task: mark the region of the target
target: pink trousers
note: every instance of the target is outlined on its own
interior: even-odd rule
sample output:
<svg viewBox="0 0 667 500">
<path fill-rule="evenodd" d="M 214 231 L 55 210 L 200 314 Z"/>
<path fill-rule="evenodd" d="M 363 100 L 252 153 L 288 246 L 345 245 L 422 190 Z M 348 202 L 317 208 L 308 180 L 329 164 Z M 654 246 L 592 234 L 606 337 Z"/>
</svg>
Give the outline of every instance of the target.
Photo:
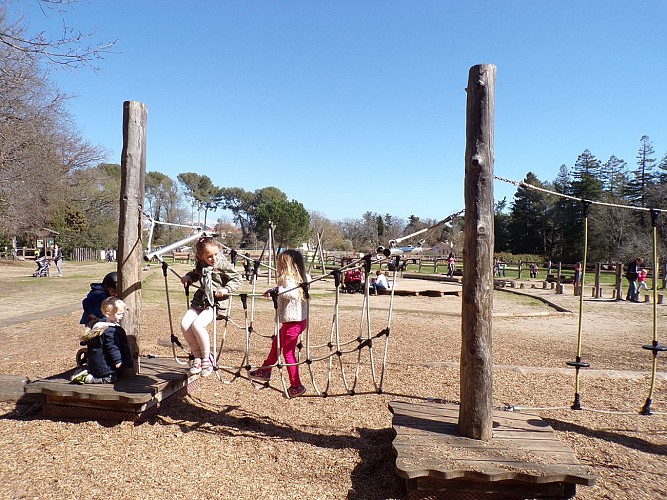
<svg viewBox="0 0 667 500">
<path fill-rule="evenodd" d="M 279 330 L 280 346 L 285 361 L 289 366 L 286 367 L 288 372 L 291 387 L 297 387 L 301 385 L 299 374 L 299 369 L 295 353 L 296 347 L 300 335 L 306 328 L 308 319 L 297 322 L 283 322 Z M 274 337 L 272 343 L 271 349 L 262 366 L 269 366 L 275 364 L 278 359 L 278 351 L 277 346 L 278 342 L 278 338 Z"/>
</svg>

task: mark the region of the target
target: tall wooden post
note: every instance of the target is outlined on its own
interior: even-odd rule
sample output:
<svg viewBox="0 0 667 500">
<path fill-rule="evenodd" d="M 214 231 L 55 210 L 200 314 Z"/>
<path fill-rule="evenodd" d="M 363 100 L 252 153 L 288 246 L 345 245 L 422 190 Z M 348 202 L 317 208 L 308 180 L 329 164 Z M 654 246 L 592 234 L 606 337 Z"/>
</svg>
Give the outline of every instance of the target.
<svg viewBox="0 0 667 500">
<path fill-rule="evenodd" d="M 470 69 L 467 90 L 465 173 L 465 207 L 464 256 L 462 315 L 462 341 L 460 367 L 460 389 L 459 432 L 466 437 L 483 440 L 490 440 L 492 436 L 493 403 L 492 398 L 492 317 L 493 293 L 494 205 L 493 187 L 495 78 L 496 72 L 495 65 L 477 65 Z"/>
<path fill-rule="evenodd" d="M 127 314 L 121 323 L 127 333 L 134 364 L 134 374 L 140 372 L 139 355 L 140 324 L 141 312 L 141 269 L 143 258 L 142 230 L 140 209 L 143 209 L 145 186 L 146 154 L 146 134 L 147 108 L 145 104 L 133 101 L 126 101 L 123 105 L 123 147 L 121 157 L 121 185 L 120 208 L 118 262 L 119 286 L 120 296 L 127 305 Z"/>
</svg>

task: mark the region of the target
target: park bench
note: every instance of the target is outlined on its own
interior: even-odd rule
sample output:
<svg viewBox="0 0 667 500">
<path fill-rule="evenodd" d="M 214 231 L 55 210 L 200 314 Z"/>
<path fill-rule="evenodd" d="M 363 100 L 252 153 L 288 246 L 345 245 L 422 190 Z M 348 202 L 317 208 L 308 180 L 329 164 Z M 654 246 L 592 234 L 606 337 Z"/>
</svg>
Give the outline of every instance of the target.
<svg viewBox="0 0 667 500">
<path fill-rule="evenodd" d="M 174 262 L 183 261 L 190 263 L 191 259 L 191 256 L 189 251 L 173 251 L 172 253 L 172 257 Z"/>
</svg>

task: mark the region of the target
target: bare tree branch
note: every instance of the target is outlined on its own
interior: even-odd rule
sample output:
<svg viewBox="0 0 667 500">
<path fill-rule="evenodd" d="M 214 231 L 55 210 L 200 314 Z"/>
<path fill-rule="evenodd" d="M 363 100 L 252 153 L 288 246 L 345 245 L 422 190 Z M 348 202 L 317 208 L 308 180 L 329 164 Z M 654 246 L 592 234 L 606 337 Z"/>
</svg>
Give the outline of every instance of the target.
<svg viewBox="0 0 667 500">
<path fill-rule="evenodd" d="M 65 20 L 68 5 L 75 3 L 75 0 L 40 0 L 40 6 L 44 15 L 48 17 L 48 11 L 54 11 L 62 20 L 62 31 L 58 37 L 49 36 L 46 32 L 28 35 L 23 18 L 12 24 L 7 24 L 6 15 L 7 11 L 6 2 L 0 9 L 0 43 L 13 50 L 30 55 L 56 66 L 72 68 L 88 67 L 96 71 L 100 69 L 95 63 L 105 59 L 105 55 L 111 53 L 117 40 L 101 42 L 90 42 L 96 34 L 95 32 L 85 34 L 66 25 Z"/>
</svg>

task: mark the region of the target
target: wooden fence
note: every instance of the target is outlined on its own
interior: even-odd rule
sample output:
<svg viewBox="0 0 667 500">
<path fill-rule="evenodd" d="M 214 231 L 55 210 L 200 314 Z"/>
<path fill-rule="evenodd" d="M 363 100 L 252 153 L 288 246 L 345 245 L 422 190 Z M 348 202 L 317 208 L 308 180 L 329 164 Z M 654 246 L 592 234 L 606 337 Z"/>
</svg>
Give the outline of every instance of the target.
<svg viewBox="0 0 667 500">
<path fill-rule="evenodd" d="M 88 248 L 75 248 L 69 256 L 70 260 L 79 262 L 86 261 L 101 261 L 105 260 L 105 252 L 104 250 Z"/>
</svg>

